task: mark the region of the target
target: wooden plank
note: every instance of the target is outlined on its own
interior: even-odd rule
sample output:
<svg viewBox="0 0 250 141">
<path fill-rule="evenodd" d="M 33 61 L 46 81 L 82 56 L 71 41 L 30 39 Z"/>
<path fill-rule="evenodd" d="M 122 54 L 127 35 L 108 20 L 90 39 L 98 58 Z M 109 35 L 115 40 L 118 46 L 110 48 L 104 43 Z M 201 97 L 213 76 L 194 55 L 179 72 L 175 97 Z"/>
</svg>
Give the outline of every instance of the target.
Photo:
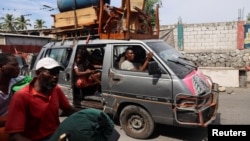
<svg viewBox="0 0 250 141">
<path fill-rule="evenodd" d="M 133 7 L 135 6 L 139 8 L 139 9 L 143 11 L 145 6 L 145 0 L 130 0 L 130 9 L 132 12 L 136 12 L 136 9 L 135 11 Z M 128 0 L 123 0 L 122 3 L 121 7 L 123 10 L 126 6 L 126 1 Z"/>
<path fill-rule="evenodd" d="M 131 39 L 159 39 L 159 36 L 155 35 L 147 34 L 143 34 L 129 33 L 131 34 L 125 33 L 108 33 L 110 34 L 101 33 L 100 35 L 100 39 L 115 39 L 122 40 L 126 39 L 124 40 Z"/>
<path fill-rule="evenodd" d="M 131 11 L 133 11 L 133 12 L 137 10 L 134 10 L 133 6 L 134 7 L 135 6 L 142 10 L 144 10 L 145 0 L 130 0 L 130 3 Z"/>
<path fill-rule="evenodd" d="M 159 36 L 155 35 L 145 34 L 131 34 L 130 37 L 130 39 L 159 39 Z"/>
<path fill-rule="evenodd" d="M 100 39 L 127 39 L 125 33 L 114 33 L 104 34 L 106 33 L 102 34 L 104 33 L 99 33 L 100 35 Z"/>
<path fill-rule="evenodd" d="M 91 7 L 86 7 L 88 8 L 84 8 L 76 10 L 77 23 L 77 27 L 80 26 L 87 24 L 88 25 L 96 23 L 98 19 L 98 15 L 96 9 L 97 8 Z M 55 15 L 54 18 L 54 24 L 55 28 L 69 27 L 72 26 L 74 27 L 75 25 L 74 12 L 73 10 L 71 11 L 63 12 Z"/>
</svg>

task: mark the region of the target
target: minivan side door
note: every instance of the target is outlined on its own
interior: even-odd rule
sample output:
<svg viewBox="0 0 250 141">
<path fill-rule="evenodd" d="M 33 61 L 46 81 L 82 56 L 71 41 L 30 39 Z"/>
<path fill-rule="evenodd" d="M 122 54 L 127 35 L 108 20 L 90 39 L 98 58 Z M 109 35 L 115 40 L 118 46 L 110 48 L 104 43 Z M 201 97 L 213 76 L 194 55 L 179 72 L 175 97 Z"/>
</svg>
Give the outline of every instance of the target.
<svg viewBox="0 0 250 141">
<path fill-rule="evenodd" d="M 122 70 L 119 66 L 121 62 L 122 56 L 121 54 L 125 51 L 128 46 L 134 49 L 135 57 L 134 63 L 135 62 L 140 64 L 140 60 L 144 60 L 148 51 L 147 48 L 142 45 L 138 44 L 124 44 L 120 45 L 118 44 L 114 44 L 111 51 L 113 59 L 112 67 L 110 67 L 109 72 L 109 93 L 115 97 L 115 100 L 121 103 L 126 102 L 139 104 L 140 105 L 147 109 L 154 119 L 159 123 L 164 123 L 174 121 L 167 118 L 173 118 L 172 111 L 172 90 L 173 86 L 172 85 L 172 81 L 171 76 L 166 72 L 155 56 L 153 59 L 158 63 L 162 70 L 162 73 L 157 75 L 149 75 L 147 71 L 139 72 L 141 71 L 136 71 Z"/>
</svg>

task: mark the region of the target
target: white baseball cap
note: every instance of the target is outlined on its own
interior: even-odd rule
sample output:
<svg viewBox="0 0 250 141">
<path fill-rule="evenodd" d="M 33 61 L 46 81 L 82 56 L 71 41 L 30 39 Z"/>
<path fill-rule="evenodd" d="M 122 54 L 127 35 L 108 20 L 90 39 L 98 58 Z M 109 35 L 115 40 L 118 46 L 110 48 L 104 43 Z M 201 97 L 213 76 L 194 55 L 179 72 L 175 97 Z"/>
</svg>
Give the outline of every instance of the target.
<svg viewBox="0 0 250 141">
<path fill-rule="evenodd" d="M 48 69 L 52 69 L 57 68 L 61 70 L 64 70 L 64 66 L 63 68 L 57 61 L 52 58 L 48 57 L 44 58 L 43 58 L 38 61 L 36 65 L 36 70 L 38 70 L 42 68 Z"/>
</svg>

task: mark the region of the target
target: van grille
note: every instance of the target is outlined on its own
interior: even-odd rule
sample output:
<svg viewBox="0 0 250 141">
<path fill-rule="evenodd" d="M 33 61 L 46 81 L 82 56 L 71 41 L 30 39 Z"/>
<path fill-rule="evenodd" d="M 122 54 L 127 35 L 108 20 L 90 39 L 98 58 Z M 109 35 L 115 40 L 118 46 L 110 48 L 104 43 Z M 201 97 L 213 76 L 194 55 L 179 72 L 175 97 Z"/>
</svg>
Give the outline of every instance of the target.
<svg viewBox="0 0 250 141">
<path fill-rule="evenodd" d="M 177 109 L 176 114 L 176 120 L 181 124 L 200 125 L 200 126 L 209 121 L 212 117 L 214 113 L 216 107 L 214 106 L 211 107 L 206 109 L 202 111 L 197 112 L 195 111 L 191 111 L 190 109 L 190 111 L 182 109 Z M 199 113 L 201 113 L 200 116 L 202 117 L 199 117 Z"/>
<path fill-rule="evenodd" d="M 194 87 L 195 93 L 196 95 L 201 94 L 207 94 L 205 93 L 209 92 L 209 87 L 207 83 L 202 79 L 198 76 L 196 75 L 195 75 L 192 80 L 193 85 Z"/>
</svg>

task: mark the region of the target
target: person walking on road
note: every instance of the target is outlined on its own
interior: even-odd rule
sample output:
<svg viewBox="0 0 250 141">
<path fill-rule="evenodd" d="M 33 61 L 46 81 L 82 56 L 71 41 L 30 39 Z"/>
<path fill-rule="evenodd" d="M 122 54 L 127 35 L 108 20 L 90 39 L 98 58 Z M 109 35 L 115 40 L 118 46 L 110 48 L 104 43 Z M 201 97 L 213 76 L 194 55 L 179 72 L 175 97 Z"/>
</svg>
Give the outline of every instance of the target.
<svg viewBox="0 0 250 141">
<path fill-rule="evenodd" d="M 77 111 L 77 110 L 70 105 L 67 99 L 62 91 L 57 84 L 58 82 L 59 71 L 64 69 L 58 62 L 51 58 L 43 58 L 39 60 L 36 66 L 36 75 L 30 83 L 18 91 L 14 94 L 10 103 L 5 129 L 6 132 L 9 133 L 10 139 L 12 141 L 45 141 L 49 140 L 51 136 L 55 131 L 58 127 L 60 123 L 59 118 L 59 109 L 63 110 L 68 116 Z"/>
<path fill-rule="evenodd" d="M 25 78 L 23 76 L 19 76 L 20 70 L 18 63 L 14 55 L 10 53 L 0 53 L 0 140 L 3 141 L 7 141 L 8 139 L 8 134 L 5 133 L 4 130 L 7 115 L 8 111 L 8 108 L 12 94 L 13 94 L 11 90 L 12 86 L 17 82 L 23 78 Z"/>
</svg>

